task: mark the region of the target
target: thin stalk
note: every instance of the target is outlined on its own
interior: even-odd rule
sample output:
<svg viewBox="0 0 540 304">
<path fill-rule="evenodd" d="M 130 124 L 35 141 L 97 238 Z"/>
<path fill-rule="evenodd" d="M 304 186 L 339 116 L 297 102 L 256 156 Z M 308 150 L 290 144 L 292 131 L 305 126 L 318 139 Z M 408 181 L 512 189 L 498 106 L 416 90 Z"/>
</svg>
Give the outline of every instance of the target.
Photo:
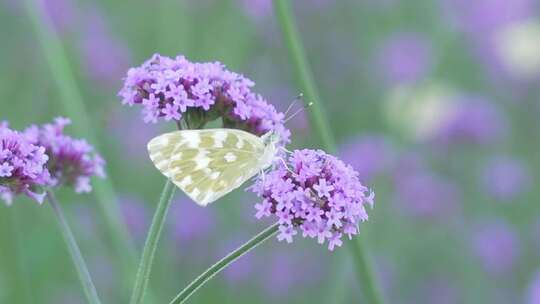
<svg viewBox="0 0 540 304">
<path fill-rule="evenodd" d="M 384 303 L 382 294 L 376 281 L 375 276 L 372 265 L 368 262 L 369 260 L 367 254 L 364 249 L 363 242 L 364 238 L 358 238 L 349 245 L 353 255 L 353 261 L 356 266 L 356 272 L 362 285 L 362 288 L 364 296 L 367 301 L 367 303 L 380 304 Z"/>
<path fill-rule="evenodd" d="M 279 223 L 276 223 L 262 231 L 250 240 L 229 254 L 206 270 L 193 281 L 176 296 L 169 304 L 179 304 L 183 303 L 200 288 L 222 270 L 245 254 L 252 250 L 278 232 Z"/>
<path fill-rule="evenodd" d="M 77 134 L 83 136 L 95 145 L 98 145 L 97 137 L 94 132 L 95 128 L 88 119 L 89 115 L 84 102 L 78 85 L 64 49 L 61 41 L 44 9 L 40 8 L 37 0 L 26 0 L 26 10 L 36 33 L 36 37 L 41 45 L 43 53 L 50 69 L 52 77 L 56 84 L 60 95 L 59 100 L 68 116 L 74 118 L 73 125 Z M 110 180 L 96 180 L 94 183 L 94 189 L 107 224 L 111 231 L 118 250 L 122 253 L 125 258 L 126 249 L 135 262 L 135 248 L 131 242 L 131 238 L 126 227 L 121 221 L 121 217 L 113 187 Z"/>
<path fill-rule="evenodd" d="M 89 116 L 78 85 L 61 41 L 47 13 L 40 5 L 38 0 L 26 0 L 25 5 L 27 13 L 35 31 L 37 39 L 41 46 L 43 54 L 51 72 L 52 78 L 55 82 L 60 96 L 59 100 L 66 114 L 73 119 L 75 131 L 95 145 L 99 146 L 94 126 L 89 122 Z M 122 258 L 125 274 L 131 279 L 134 274 L 131 270 L 136 262 L 135 248 L 127 229 L 121 218 L 116 196 L 112 183 L 108 180 L 95 180 L 94 185 L 95 195 L 109 231 L 117 253 Z"/>
<path fill-rule="evenodd" d="M 299 33 L 296 27 L 291 8 L 287 0 L 274 0 L 274 6 L 277 18 L 282 30 L 283 38 L 288 50 L 291 60 L 293 64 L 295 77 L 305 97 L 306 98 L 302 98 L 306 107 L 310 107 L 309 114 L 310 122 L 318 136 L 327 150 L 332 153 L 336 151 L 336 144 L 330 128 L 328 126 L 328 119 L 313 77 Z"/>
<path fill-rule="evenodd" d="M 145 293 L 149 280 L 155 254 L 162 230 L 166 219 L 170 204 L 175 192 L 176 186 L 168 179 L 161 193 L 160 199 L 151 224 L 144 247 L 136 277 L 135 283 L 131 297 L 130 304 L 138 304 L 143 303 Z"/>
<path fill-rule="evenodd" d="M 26 252 L 24 249 L 24 243 L 23 232 L 21 231 L 22 227 L 20 226 L 19 213 L 20 212 L 19 208 L 12 208 L 10 216 L 11 228 L 10 234 L 15 238 L 15 245 L 13 249 L 15 253 L 14 257 L 16 261 L 15 264 L 16 264 L 17 272 L 14 276 L 17 287 L 20 287 L 22 292 L 17 292 L 17 294 L 22 294 L 22 298 L 25 303 L 34 303 L 32 289 L 30 286 L 30 282 L 31 277 L 28 270 L 28 266 Z"/>
<path fill-rule="evenodd" d="M 284 41 L 289 53 L 295 72 L 296 78 L 300 86 L 305 92 L 306 97 L 305 102 L 307 107 L 309 102 L 313 102 L 312 108 L 308 111 L 310 119 L 315 131 L 322 142 L 325 149 L 332 153 L 336 153 L 337 149 L 328 119 L 325 114 L 306 55 L 299 32 L 296 26 L 291 6 L 288 0 L 273 0 L 274 7 L 277 19 L 282 31 Z M 356 238 L 349 247 L 356 265 L 357 274 L 362 284 L 364 293 L 370 304 L 382 304 L 383 301 L 364 248 L 360 238 Z"/>
<path fill-rule="evenodd" d="M 59 226 L 71 257 L 76 269 L 77 274 L 82 285 L 88 303 L 93 304 L 100 304 L 100 301 L 86 264 L 72 232 L 62 210 L 60 205 L 57 200 L 52 191 L 48 190 L 47 193 L 47 198 L 58 220 Z"/>
</svg>

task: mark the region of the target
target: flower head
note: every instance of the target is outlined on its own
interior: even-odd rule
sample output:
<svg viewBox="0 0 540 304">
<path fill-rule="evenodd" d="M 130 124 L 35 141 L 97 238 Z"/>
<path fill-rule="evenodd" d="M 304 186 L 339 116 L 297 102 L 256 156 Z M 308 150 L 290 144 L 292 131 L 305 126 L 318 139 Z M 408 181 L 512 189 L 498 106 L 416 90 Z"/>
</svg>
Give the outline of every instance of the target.
<svg viewBox="0 0 540 304">
<path fill-rule="evenodd" d="M 480 173 L 480 184 L 485 192 L 485 193 L 494 198 L 501 201 L 511 201 L 515 199 L 521 194 L 530 188 L 532 178 L 528 169 L 520 160 L 507 156 L 495 156 L 489 160 Z"/>
<path fill-rule="evenodd" d="M 74 186 L 76 193 L 89 192 L 93 189 L 90 184 L 90 178 L 95 175 L 103 178 L 105 177 L 104 168 L 105 163 L 102 157 L 98 154 L 94 152 L 94 148 L 84 139 L 77 139 L 64 134 L 64 127 L 72 122 L 68 119 L 60 117 L 53 122 L 42 126 L 32 126 L 25 130 L 24 134 L 27 139 L 34 144 L 42 146 L 49 159 L 47 166 L 51 176 L 49 183 L 50 186 L 59 186 L 63 185 Z"/>
<path fill-rule="evenodd" d="M 45 147 L 31 142 L 22 134 L 8 128 L 7 123 L 0 123 L 0 198 L 10 205 L 14 196 L 22 193 L 27 195 L 38 202 L 42 203 L 45 195 L 43 191 L 39 191 L 39 188 L 47 185 L 50 181 L 50 174 L 46 167 L 46 164 L 49 158 L 45 153 Z"/>
<path fill-rule="evenodd" d="M 293 241 L 294 236 L 300 234 L 305 237 L 316 238 L 321 244 L 328 240 L 328 248 L 332 250 L 342 244 L 341 238 L 345 234 L 350 237 L 358 233 L 358 223 L 368 219 L 365 204 L 373 205 L 374 194 L 361 184 L 358 178 L 358 173 L 338 159 L 320 150 L 305 150 L 295 150 L 288 159 L 288 164 L 279 164 L 276 169 L 272 171 L 257 181 L 251 190 L 263 198 L 263 202 L 256 205 L 258 218 L 274 215 L 278 218 L 279 228 L 278 240 L 283 240 L 289 243 Z"/>
<path fill-rule="evenodd" d="M 384 42 L 379 52 L 378 64 L 383 72 L 385 80 L 392 84 L 409 83 L 418 81 L 422 79 L 429 73 L 432 66 L 432 48 L 429 41 L 424 37 L 417 33 L 399 33 Z"/>
<path fill-rule="evenodd" d="M 388 139 L 380 135 L 374 134 L 366 136 L 353 138 L 340 147 L 340 157 L 354 168 L 359 174 L 359 178 L 363 181 L 370 181 L 379 176 L 389 169 L 394 161 L 395 155 L 393 148 Z"/>
<path fill-rule="evenodd" d="M 455 97 L 455 107 L 450 111 L 450 114 L 436 133 L 433 138 L 437 143 L 441 144 L 445 147 L 461 143 L 482 144 L 492 144 L 505 137 L 508 124 L 503 112 L 491 101 L 479 96 L 471 94 L 466 94 Z"/>
<path fill-rule="evenodd" d="M 479 224 L 472 236 L 471 243 L 472 251 L 480 260 L 485 269 L 490 273 L 494 275 L 504 275 L 512 270 L 519 258 L 521 251 L 520 247 L 521 243 L 519 237 L 511 226 L 502 220 L 494 219 Z"/>
<path fill-rule="evenodd" d="M 261 135 L 271 130 L 276 131 L 286 143 L 291 133 L 284 127 L 284 116 L 258 94 L 252 92 L 253 82 L 242 75 L 229 71 L 220 62 L 198 63 L 192 63 L 182 56 L 171 58 L 156 54 L 141 66 L 129 69 L 124 85 L 119 94 L 126 105 L 143 105 L 142 111 L 145 122 L 155 123 L 160 119 L 178 121 L 184 120 L 190 128 L 201 128 L 208 122 L 221 118 L 224 127 L 242 129 L 257 135 Z"/>
</svg>

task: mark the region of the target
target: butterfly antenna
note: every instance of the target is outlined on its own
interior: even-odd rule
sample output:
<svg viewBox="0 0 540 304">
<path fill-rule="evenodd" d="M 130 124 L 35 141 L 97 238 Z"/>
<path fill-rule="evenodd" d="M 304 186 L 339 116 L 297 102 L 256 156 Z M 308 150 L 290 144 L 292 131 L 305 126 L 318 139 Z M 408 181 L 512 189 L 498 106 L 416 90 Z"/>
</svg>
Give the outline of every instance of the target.
<svg viewBox="0 0 540 304">
<path fill-rule="evenodd" d="M 286 117 L 289 112 L 298 101 L 302 100 L 303 96 L 303 93 L 300 93 L 290 104 L 284 113 L 284 114 Z"/>
<path fill-rule="evenodd" d="M 295 111 L 295 112 L 285 119 L 284 123 L 288 122 L 290 120 L 301 112 L 305 109 L 306 109 L 313 105 L 313 102 L 309 102 L 301 108 Z"/>
<path fill-rule="evenodd" d="M 279 157 L 276 159 L 280 160 L 288 172 L 289 171 L 293 176 L 298 175 L 289 167 L 284 159 L 280 157 Z"/>
<path fill-rule="evenodd" d="M 292 151 L 289 150 L 282 146 L 278 147 L 287 154 L 292 154 Z"/>
</svg>

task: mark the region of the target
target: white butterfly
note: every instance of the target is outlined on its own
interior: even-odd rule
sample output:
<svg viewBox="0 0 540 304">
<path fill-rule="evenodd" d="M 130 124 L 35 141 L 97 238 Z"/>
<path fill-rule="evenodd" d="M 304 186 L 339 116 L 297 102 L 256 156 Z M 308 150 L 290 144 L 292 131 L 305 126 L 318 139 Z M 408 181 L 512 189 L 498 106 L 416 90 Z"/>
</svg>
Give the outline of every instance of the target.
<svg viewBox="0 0 540 304">
<path fill-rule="evenodd" d="M 242 185 L 246 181 L 258 173 L 269 167 L 277 156 L 277 144 L 280 138 L 275 132 L 269 132 L 261 137 L 236 129 L 204 129 L 202 130 L 184 130 L 163 134 L 152 139 L 148 144 L 149 155 L 154 164 L 160 171 L 199 205 L 206 206 Z"/>
</svg>

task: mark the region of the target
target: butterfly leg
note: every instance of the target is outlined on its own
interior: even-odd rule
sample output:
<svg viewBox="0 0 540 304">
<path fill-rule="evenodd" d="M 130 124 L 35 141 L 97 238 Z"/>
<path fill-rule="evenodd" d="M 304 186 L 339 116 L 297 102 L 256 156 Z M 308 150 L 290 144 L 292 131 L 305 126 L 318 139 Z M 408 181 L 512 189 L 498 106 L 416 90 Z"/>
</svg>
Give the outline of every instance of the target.
<svg viewBox="0 0 540 304">
<path fill-rule="evenodd" d="M 289 150 L 284 147 L 278 147 L 287 154 L 292 154 L 292 151 Z"/>
</svg>

